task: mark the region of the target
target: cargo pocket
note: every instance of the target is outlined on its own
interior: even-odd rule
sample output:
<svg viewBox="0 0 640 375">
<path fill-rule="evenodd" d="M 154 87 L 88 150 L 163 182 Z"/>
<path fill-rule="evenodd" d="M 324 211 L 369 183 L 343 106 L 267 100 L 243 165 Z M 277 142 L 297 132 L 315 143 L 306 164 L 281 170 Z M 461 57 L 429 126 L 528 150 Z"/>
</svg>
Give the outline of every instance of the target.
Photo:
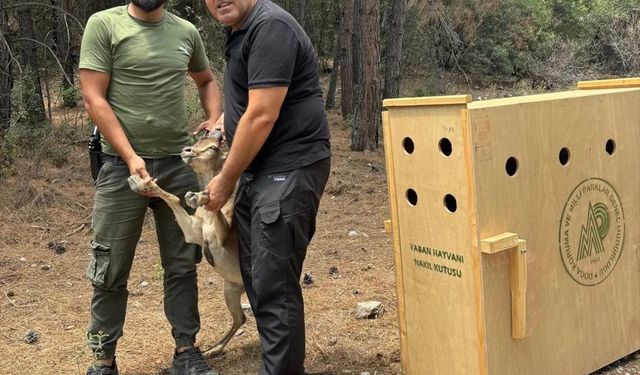
<svg viewBox="0 0 640 375">
<path fill-rule="evenodd" d="M 278 220 L 280 217 L 280 201 L 276 201 L 266 204 L 258 209 L 261 223 L 260 227 L 261 233 L 254 233 L 253 238 L 261 238 L 262 240 L 258 246 L 271 253 L 284 257 L 289 257 L 288 253 L 290 246 L 288 246 L 289 238 L 286 228 L 283 224 L 282 220 Z"/>
<path fill-rule="evenodd" d="M 91 280 L 93 285 L 99 287 L 105 286 L 110 261 L 109 256 L 109 248 L 92 240 L 91 242 L 92 256 L 85 275 Z"/>
<path fill-rule="evenodd" d="M 280 201 L 275 201 L 265 205 L 259 209 L 260 216 L 262 223 L 267 225 L 272 224 L 277 220 L 280 215 Z"/>
</svg>

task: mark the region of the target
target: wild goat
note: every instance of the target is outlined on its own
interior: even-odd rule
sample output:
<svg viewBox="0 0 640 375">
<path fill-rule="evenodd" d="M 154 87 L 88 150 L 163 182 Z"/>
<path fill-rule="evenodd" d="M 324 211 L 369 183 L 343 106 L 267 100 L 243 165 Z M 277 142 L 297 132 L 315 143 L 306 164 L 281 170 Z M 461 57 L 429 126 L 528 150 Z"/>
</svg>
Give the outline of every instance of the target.
<svg viewBox="0 0 640 375">
<path fill-rule="evenodd" d="M 202 206 L 208 202 L 208 194 L 204 192 L 195 193 L 189 191 L 185 196 L 187 205 L 197 210 L 193 215 L 189 215 L 181 205 L 178 197 L 163 190 L 154 181 L 144 182 L 139 176 L 131 176 L 128 180 L 131 189 L 137 192 L 149 192 L 153 193 L 165 201 L 174 213 L 176 220 L 184 234 L 186 242 L 201 245 L 206 259 L 224 280 L 224 295 L 226 304 L 233 318 L 233 323 L 230 329 L 226 334 L 211 350 L 213 354 L 219 354 L 236 332 L 245 323 L 246 318 L 241 305 L 241 296 L 244 290 L 239 264 L 238 237 L 236 227 L 232 225 L 233 197 L 221 210 L 214 212 L 207 211 Z M 221 131 L 215 131 L 212 136 L 201 138 L 193 146 L 184 148 L 181 154 L 182 160 L 191 166 L 198 175 L 201 184 L 209 182 L 222 168 L 226 155 L 221 148 L 222 136 Z"/>
</svg>

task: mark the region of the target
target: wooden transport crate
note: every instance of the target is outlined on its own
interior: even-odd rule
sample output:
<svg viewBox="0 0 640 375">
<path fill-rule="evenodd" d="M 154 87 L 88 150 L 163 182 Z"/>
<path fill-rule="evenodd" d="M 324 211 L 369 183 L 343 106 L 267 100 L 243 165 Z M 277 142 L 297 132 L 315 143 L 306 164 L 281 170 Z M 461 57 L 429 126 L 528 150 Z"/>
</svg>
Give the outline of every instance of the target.
<svg viewBox="0 0 640 375">
<path fill-rule="evenodd" d="M 640 348 L 640 87 L 640 79 L 610 81 L 582 82 L 577 91 L 474 102 L 467 96 L 385 100 L 383 119 L 399 304 L 403 373 L 409 375 L 463 375 L 588 374 Z"/>
</svg>

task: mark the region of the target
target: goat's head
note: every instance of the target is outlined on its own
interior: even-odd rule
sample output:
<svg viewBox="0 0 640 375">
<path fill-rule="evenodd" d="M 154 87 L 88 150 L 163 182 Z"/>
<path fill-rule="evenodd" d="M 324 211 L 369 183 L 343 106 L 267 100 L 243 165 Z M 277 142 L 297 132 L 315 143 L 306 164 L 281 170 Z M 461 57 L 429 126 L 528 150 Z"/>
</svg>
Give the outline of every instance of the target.
<svg viewBox="0 0 640 375">
<path fill-rule="evenodd" d="M 195 172 L 201 175 L 211 173 L 217 174 L 221 169 L 227 154 L 222 147 L 223 145 L 222 134 L 218 129 L 209 136 L 199 139 L 194 145 L 185 147 L 181 154 L 182 160 L 193 168 Z"/>
</svg>

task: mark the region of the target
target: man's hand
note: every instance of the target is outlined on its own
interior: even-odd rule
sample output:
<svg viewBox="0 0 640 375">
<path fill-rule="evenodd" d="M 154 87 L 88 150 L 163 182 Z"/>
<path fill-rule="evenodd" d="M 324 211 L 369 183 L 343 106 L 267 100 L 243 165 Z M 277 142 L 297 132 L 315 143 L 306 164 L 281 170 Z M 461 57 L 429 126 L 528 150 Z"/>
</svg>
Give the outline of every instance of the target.
<svg viewBox="0 0 640 375">
<path fill-rule="evenodd" d="M 130 171 L 130 176 L 136 176 L 140 177 L 143 181 L 144 184 L 152 180 L 151 176 L 149 174 L 146 169 L 146 164 L 143 159 L 138 156 L 139 155 L 135 155 L 126 161 Z M 157 194 L 150 192 L 140 192 L 141 195 L 149 197 L 157 197 Z"/>
<path fill-rule="evenodd" d="M 221 209 L 226 203 L 230 198 L 232 194 L 235 187 L 235 181 L 230 180 L 225 178 L 222 174 L 217 174 L 209 183 L 207 187 L 207 191 L 209 195 L 209 201 L 204 208 L 209 211 L 217 211 Z"/>
<path fill-rule="evenodd" d="M 214 130 L 218 129 L 222 132 L 224 141 L 224 113 L 219 118 L 214 121 L 213 119 L 209 119 L 201 123 L 192 133 L 194 136 L 199 134 L 201 131 L 206 130 L 210 133 L 213 133 Z"/>
</svg>

